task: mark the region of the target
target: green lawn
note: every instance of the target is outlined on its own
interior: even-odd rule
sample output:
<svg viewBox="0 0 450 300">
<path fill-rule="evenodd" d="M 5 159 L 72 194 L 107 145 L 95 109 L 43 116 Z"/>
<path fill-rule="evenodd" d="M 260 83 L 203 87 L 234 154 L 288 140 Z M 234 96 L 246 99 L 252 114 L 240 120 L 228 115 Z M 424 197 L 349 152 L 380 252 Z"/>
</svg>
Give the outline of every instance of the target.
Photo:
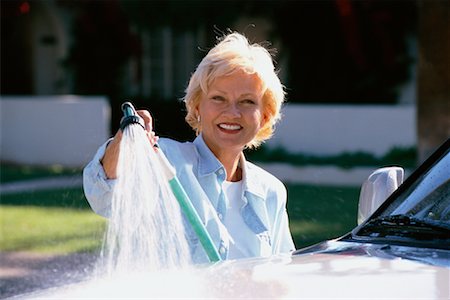
<svg viewBox="0 0 450 300">
<path fill-rule="evenodd" d="M 72 188 L 70 189 L 58 189 L 46 191 L 31 191 L 24 193 L 2 195 L 0 203 L 0 251 L 31 251 L 58 254 L 66 254 L 76 252 L 88 252 L 98 250 L 101 246 L 106 223 L 104 219 L 91 211 L 81 188 Z"/>
<path fill-rule="evenodd" d="M 106 225 L 106 220 L 92 212 L 86 200 L 81 187 L 77 188 L 59 189 L 44 191 L 28 191 L 24 193 L 1 195 L 0 202 L 0 251 L 31 251 L 60 254 L 98 250 L 101 246 L 103 235 Z M 297 248 L 305 247 L 320 241 L 337 237 L 347 233 L 356 225 L 357 207 L 359 188 L 317 186 L 288 184 L 288 209 L 291 230 Z M 0 167 L 1 183 L 53 176 L 81 174 L 81 169 L 66 169 L 55 166 L 44 168 L 17 166 L 10 166 L 2 164 Z"/>
<path fill-rule="evenodd" d="M 96 251 L 101 247 L 102 239 L 106 223 L 104 218 L 98 216 L 90 210 L 81 188 L 29 192 L 1 196 L 0 215 L 0 251 L 32 251 L 59 254 L 88 251 Z M 288 185 L 288 210 L 290 218 L 290 225 L 297 249 L 324 240 L 339 236 L 347 232 L 356 225 L 357 202 L 359 189 L 301 185 Z"/>
<path fill-rule="evenodd" d="M 307 185 L 287 185 L 288 191 L 288 211 L 290 222 L 290 228 L 297 248 L 301 248 L 328 239 L 338 237 L 348 232 L 356 226 L 358 201 L 359 197 L 359 188 L 347 187 L 315 186 Z"/>
<path fill-rule="evenodd" d="M 98 250 L 101 246 L 105 223 L 104 219 L 87 210 L 49 207 L 0 205 L 0 212 L 1 223 L 0 246 L 0 251 L 29 251 L 54 254 L 66 254 L 76 252 L 89 252 Z"/>
</svg>

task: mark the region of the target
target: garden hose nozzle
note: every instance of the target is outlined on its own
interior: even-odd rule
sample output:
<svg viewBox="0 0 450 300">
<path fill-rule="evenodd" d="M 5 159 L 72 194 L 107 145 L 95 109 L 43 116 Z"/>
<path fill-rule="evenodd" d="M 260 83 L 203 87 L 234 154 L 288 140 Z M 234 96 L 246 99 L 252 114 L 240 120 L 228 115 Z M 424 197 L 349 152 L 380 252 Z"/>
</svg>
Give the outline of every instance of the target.
<svg viewBox="0 0 450 300">
<path fill-rule="evenodd" d="M 143 120 L 137 113 L 133 105 L 129 102 L 124 102 L 121 107 L 121 108 L 123 112 L 123 116 L 120 122 L 120 128 L 122 131 L 129 125 L 134 124 L 138 124 L 142 126 L 145 129 L 144 121 Z"/>
</svg>

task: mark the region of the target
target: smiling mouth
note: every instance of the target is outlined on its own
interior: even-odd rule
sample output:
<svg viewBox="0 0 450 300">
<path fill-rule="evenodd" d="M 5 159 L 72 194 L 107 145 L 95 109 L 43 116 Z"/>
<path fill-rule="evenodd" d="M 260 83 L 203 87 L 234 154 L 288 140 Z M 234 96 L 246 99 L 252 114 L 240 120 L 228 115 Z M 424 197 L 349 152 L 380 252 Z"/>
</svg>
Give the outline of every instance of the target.
<svg viewBox="0 0 450 300">
<path fill-rule="evenodd" d="M 223 130 L 230 131 L 237 131 L 242 129 L 242 126 L 234 124 L 226 124 L 222 123 L 218 125 L 219 128 Z"/>
</svg>

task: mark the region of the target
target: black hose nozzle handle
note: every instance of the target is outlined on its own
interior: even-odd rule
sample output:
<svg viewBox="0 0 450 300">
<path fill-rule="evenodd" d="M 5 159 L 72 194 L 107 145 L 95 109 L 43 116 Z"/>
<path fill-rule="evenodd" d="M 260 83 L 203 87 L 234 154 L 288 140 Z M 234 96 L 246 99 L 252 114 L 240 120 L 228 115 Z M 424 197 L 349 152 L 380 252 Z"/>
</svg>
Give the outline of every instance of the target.
<svg viewBox="0 0 450 300">
<path fill-rule="evenodd" d="M 122 131 L 129 125 L 134 124 L 138 124 L 142 126 L 145 129 L 144 121 L 143 120 L 137 113 L 133 105 L 129 102 L 125 102 L 121 105 L 122 113 L 123 111 L 123 116 L 120 122 L 120 128 Z"/>
</svg>

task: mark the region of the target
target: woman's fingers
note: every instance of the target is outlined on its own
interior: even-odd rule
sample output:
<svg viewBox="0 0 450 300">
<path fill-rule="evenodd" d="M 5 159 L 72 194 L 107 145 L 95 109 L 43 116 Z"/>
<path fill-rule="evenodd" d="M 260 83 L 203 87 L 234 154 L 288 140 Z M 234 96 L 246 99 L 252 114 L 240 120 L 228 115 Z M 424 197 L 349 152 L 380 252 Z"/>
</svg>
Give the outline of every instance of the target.
<svg viewBox="0 0 450 300">
<path fill-rule="evenodd" d="M 151 145 L 154 147 L 155 145 L 158 141 L 159 137 L 152 131 L 153 132 L 147 132 L 147 135 Z"/>
<path fill-rule="evenodd" d="M 153 120 L 149 111 L 147 110 L 136 110 L 137 114 L 144 120 L 144 124 L 147 135 L 148 138 L 152 146 L 155 146 L 159 138 L 155 133 L 153 130 L 153 126 L 152 124 Z"/>
<path fill-rule="evenodd" d="M 152 132 L 153 128 L 152 123 L 153 121 L 151 115 L 148 110 L 137 110 L 136 112 L 144 121 L 145 130 L 148 132 Z"/>
</svg>

